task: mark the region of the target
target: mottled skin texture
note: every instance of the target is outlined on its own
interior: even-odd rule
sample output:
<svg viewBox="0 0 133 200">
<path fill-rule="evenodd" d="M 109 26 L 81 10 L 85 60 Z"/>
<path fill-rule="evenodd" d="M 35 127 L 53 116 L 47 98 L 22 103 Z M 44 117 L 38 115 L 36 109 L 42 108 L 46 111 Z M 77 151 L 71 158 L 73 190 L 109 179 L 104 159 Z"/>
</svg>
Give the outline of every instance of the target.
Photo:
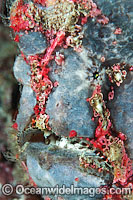
<svg viewBox="0 0 133 200">
<path fill-rule="evenodd" d="M 68 136 L 69 131 L 71 130 L 75 130 L 80 135 L 88 136 L 89 137 L 93 137 L 93 132 L 95 128 L 95 125 L 91 119 L 93 115 L 92 111 L 90 107 L 89 103 L 85 102 L 89 94 L 89 90 L 88 90 L 90 83 L 88 79 L 88 74 L 87 74 L 89 66 L 88 65 L 84 60 L 80 54 L 76 53 L 72 50 L 69 49 L 64 52 L 65 54 L 65 62 L 64 66 L 61 67 L 57 66 L 54 62 L 52 72 L 51 71 L 50 76 L 53 81 L 57 81 L 59 82 L 59 86 L 55 89 L 55 91 L 51 93 L 47 102 L 46 112 L 50 117 L 50 124 L 55 132 Z M 57 72 L 57 74 L 56 75 L 55 70 L 59 70 L 57 69 L 61 68 L 61 72 Z"/>
<path fill-rule="evenodd" d="M 39 54 L 44 52 L 46 48 L 46 42 L 45 38 L 41 33 L 37 32 L 30 32 L 29 30 L 28 34 L 26 34 L 22 32 L 19 33 L 19 47 L 22 52 L 26 55 L 30 55 Z"/>
<path fill-rule="evenodd" d="M 47 102 L 46 112 L 50 117 L 50 124 L 54 131 L 58 132 L 59 134 L 63 134 L 68 135 L 68 132 L 73 129 L 77 131 L 79 135 L 92 137 L 94 133 L 95 128 L 95 124 L 91 120 L 92 115 L 92 110 L 86 101 L 87 96 L 91 96 L 91 89 L 90 84 L 92 84 L 94 79 L 92 73 L 90 69 L 95 68 L 100 74 L 102 68 L 105 68 L 114 64 L 117 62 L 121 62 L 125 61 L 129 64 L 132 64 L 131 34 L 131 20 L 130 1 L 121 1 L 121 7 L 117 6 L 118 2 L 110 1 L 97 1 L 97 3 L 102 10 L 104 14 L 108 16 L 110 20 L 108 24 L 104 26 L 95 22 L 95 20 L 89 19 L 87 23 L 84 27 L 84 33 L 83 44 L 84 50 L 83 54 L 74 52 L 74 51 L 69 49 L 64 51 L 65 57 L 65 62 L 64 66 L 60 67 L 55 64 L 51 64 L 53 69 L 50 75 L 52 79 L 59 82 L 59 86 L 51 93 Z M 109 88 L 109 80 L 107 84 L 107 78 L 103 71 L 101 75 L 102 79 L 103 91 L 105 100 L 107 100 L 107 92 Z M 121 35 L 115 35 L 114 32 L 117 27 L 119 27 L 123 30 Z M 100 59 L 103 55 L 105 58 L 105 62 L 102 63 Z M 116 45 L 113 44 L 113 41 L 117 41 Z M 98 81 L 95 81 L 94 84 L 98 83 Z M 53 72 L 56 68 L 56 73 Z M 90 76 L 92 82 L 90 82 Z M 128 24 L 128 29 L 127 26 L 127 22 Z"/>
<path fill-rule="evenodd" d="M 93 137 L 96 125 L 91 119 L 93 115 L 91 106 L 86 102 L 86 98 L 90 97 L 92 95 L 92 91 L 94 87 L 89 86 L 93 84 L 96 85 L 99 81 L 98 79 L 94 81 L 93 72 L 98 71 L 100 76 L 102 85 L 102 91 L 104 95 L 105 100 L 107 100 L 107 94 L 109 82 L 107 84 L 107 78 L 103 69 L 116 63 L 124 61 L 131 65 L 132 62 L 131 57 L 132 53 L 131 48 L 131 44 L 128 42 L 131 42 L 131 18 L 130 1 L 122 1 L 121 6 L 117 6 L 117 2 L 111 1 L 96 1 L 98 5 L 102 10 L 102 12 L 108 16 L 110 20 L 108 25 L 103 25 L 96 23 L 95 19 L 88 19 L 88 23 L 84 25 L 83 52 L 79 53 L 75 52 L 70 48 L 64 50 L 56 49 L 65 55 L 65 64 L 62 66 L 58 66 L 54 61 L 49 64 L 52 70 L 49 75 L 52 81 L 58 81 L 60 85 L 56 88 L 54 88 L 48 99 L 46 107 L 46 112 L 50 117 L 49 122 L 54 131 L 58 132 L 60 134 L 68 135 L 69 131 L 73 129 L 77 131 L 79 135 Z M 40 45 L 42 40 L 42 36 L 38 36 L 39 32 L 35 33 L 31 33 L 27 36 L 28 35 L 20 37 L 20 49 L 24 51 L 27 55 L 39 53 L 44 51 L 46 47 L 46 42 L 44 38 L 44 44 Z M 121 35 L 115 35 L 114 32 L 117 27 L 119 27 L 123 30 Z M 101 58 L 103 55 L 105 58 L 105 62 L 101 62 Z M 117 41 L 116 45 L 111 44 L 113 41 Z M 30 46 L 27 47 L 27 41 L 30 42 Z M 128 29 L 126 25 L 128 21 Z M 20 67 L 18 64 L 18 68 Z"/>
<path fill-rule="evenodd" d="M 49 75 L 52 81 L 58 81 L 60 85 L 56 88 L 54 88 L 49 96 L 46 106 L 46 112 L 50 117 L 49 123 L 53 130 L 54 131 L 60 134 L 69 136 L 69 131 L 73 129 L 77 131 L 79 136 L 92 137 L 94 136 L 95 128 L 97 123 L 93 122 L 91 118 L 93 115 L 92 109 L 85 99 L 91 96 L 95 85 L 100 81 L 102 88 L 102 92 L 104 95 L 104 99 L 107 104 L 107 99 L 110 83 L 105 73 L 105 69 L 116 63 L 125 61 L 128 64 L 132 64 L 132 52 L 131 50 L 132 46 L 131 9 L 131 0 L 116 0 L 96 0 L 97 4 L 102 11 L 109 19 L 109 24 L 105 25 L 98 24 L 95 19 L 88 19 L 87 23 L 84 27 L 83 49 L 83 53 L 77 53 L 71 48 L 63 50 L 57 49 L 56 50 L 63 54 L 65 58 L 65 62 L 63 66 L 59 66 L 53 61 L 49 62 L 49 67 L 51 67 L 51 71 Z M 131 138 L 132 122 L 131 108 L 132 90 L 131 77 L 130 74 L 120 87 L 115 87 L 115 96 L 114 100 L 108 103 L 106 107 L 109 107 L 114 127 L 118 131 L 123 131 L 123 133 L 127 135 L 128 140 L 127 140 L 129 151 L 130 152 L 132 148 Z M 47 171 L 43 169 L 48 167 L 48 163 L 44 162 L 41 168 L 38 159 L 38 153 L 36 157 L 36 152 L 40 150 L 40 146 L 37 143 L 38 149 L 33 152 L 29 150 L 32 156 L 28 155 L 27 158 L 27 162 L 31 175 L 36 180 L 37 184 L 42 186 L 42 181 L 38 174 L 42 173 L 42 177 L 46 175 Z M 25 118 L 29 104 L 31 101 L 30 107 L 32 111 L 33 109 L 35 101 L 35 96 L 32 95 L 27 97 L 28 94 L 23 92 L 20 103 L 21 119 L 17 122 L 24 128 L 27 122 Z M 56 166 L 53 164 L 54 172 L 50 171 L 52 175 L 55 171 L 55 177 L 58 177 L 58 171 L 56 167 L 61 170 L 66 167 L 66 170 L 70 170 L 70 166 Z M 114 34 L 115 29 L 119 27 L 122 29 L 122 34 L 118 35 Z M 99 78 L 95 80 L 92 73 L 96 71 L 99 71 Z M 24 96 L 27 100 L 27 104 L 22 104 Z M 105 62 L 101 61 L 101 56 L 105 56 Z M 65 164 L 70 159 L 65 157 Z M 96 175 L 95 185 L 99 179 Z M 89 177 L 88 181 L 89 183 L 93 180 Z M 31 169 L 34 164 L 36 168 Z M 116 41 L 116 46 L 112 43 Z M 45 150 L 44 154 L 48 152 Z M 33 48 L 32 44 L 30 48 Z M 27 117 L 30 117 L 29 113 Z M 51 179 L 47 180 L 51 182 Z M 39 173 L 34 173 L 34 171 Z"/>
<path fill-rule="evenodd" d="M 15 77 L 18 81 L 23 86 L 22 88 L 22 92 L 20 101 L 20 105 L 19 110 L 16 121 L 18 125 L 18 129 L 19 131 L 23 131 L 25 127 L 30 121 L 31 116 L 34 114 L 34 110 L 33 109 L 36 104 L 36 100 L 35 95 L 33 91 L 30 86 L 30 74 L 31 74 L 30 70 L 30 66 L 26 64 L 26 63 L 21 56 L 18 56 L 15 61 L 13 69 L 14 71 L 14 75 Z"/>
<path fill-rule="evenodd" d="M 23 85 L 31 86 L 30 85 L 30 74 L 31 74 L 30 70 L 30 66 L 27 64 L 26 63 L 22 57 L 21 56 L 21 55 L 16 58 L 13 68 L 14 74 L 14 75 L 18 82 L 22 84 Z"/>
<path fill-rule="evenodd" d="M 106 185 L 105 184 L 104 180 L 93 175 L 88 175 L 79 169 L 79 165 L 78 154 L 73 151 L 74 152 L 63 150 L 64 149 L 61 150 L 49 148 L 49 152 L 46 145 L 40 143 L 32 144 L 28 147 L 27 163 L 29 170 L 29 172 L 33 179 L 37 184 L 38 186 L 45 187 L 56 187 L 57 183 L 61 188 L 64 183 L 67 187 L 71 187 L 72 183 L 75 187 L 99 187 L 102 183 L 102 185 Z M 95 197 L 87 195 L 64 195 L 65 200 L 71 199 L 72 200 L 76 200 L 74 199 L 80 200 L 101 199 L 102 195 L 97 194 Z M 56 200 L 58 196 L 52 196 L 51 194 L 52 200 Z M 74 180 L 78 177 L 79 181 Z"/>
<path fill-rule="evenodd" d="M 128 75 L 128 79 L 124 81 L 124 82 L 120 87 L 119 89 L 117 86 L 114 99 L 112 101 L 108 102 L 108 106 L 110 110 L 113 122 L 116 130 L 124 133 L 127 137 L 127 142 L 126 142 L 129 155 L 133 160 L 133 143 L 132 138 L 133 122 L 132 124 L 133 118 L 133 104 L 132 99 L 133 95 L 133 83 L 132 79 L 133 75 L 131 71 Z"/>
<path fill-rule="evenodd" d="M 20 104 L 19 113 L 18 113 L 16 121 L 18 125 L 18 129 L 19 131 L 23 131 L 25 127 L 25 123 L 26 124 L 30 123 L 31 117 L 34 114 L 33 109 L 36 104 L 36 101 L 35 96 L 33 91 L 30 87 L 25 85 L 24 87 L 23 85 L 23 88 L 21 96 Z M 25 107 L 26 109 L 26 110 L 24 109 Z"/>
<path fill-rule="evenodd" d="M 133 64 L 132 53 L 132 33 L 133 35 L 132 28 L 132 10 L 130 4 L 131 6 L 132 1 L 130 0 L 125 1 L 125 0 L 118 1 L 114 0 L 106 0 L 108 1 L 102 0 L 96 0 L 97 4 L 106 16 L 108 16 L 109 20 L 109 24 L 104 27 L 95 28 L 97 29 L 97 31 L 93 31 L 93 27 L 90 28 L 91 33 L 93 32 L 92 37 L 92 41 L 97 41 L 98 38 L 98 43 L 96 43 L 96 46 L 97 50 L 99 46 L 100 51 L 106 56 L 107 54 L 107 63 L 109 62 L 112 66 L 113 62 L 117 62 L 114 60 L 117 59 L 121 61 L 119 62 L 125 62 L 131 64 Z M 120 27 L 122 30 L 122 34 L 118 35 L 114 35 L 113 33 L 115 29 Z M 112 43 L 113 39 L 117 41 L 117 45 L 113 47 Z M 100 45 L 100 41 L 105 41 L 104 44 Z"/>
</svg>

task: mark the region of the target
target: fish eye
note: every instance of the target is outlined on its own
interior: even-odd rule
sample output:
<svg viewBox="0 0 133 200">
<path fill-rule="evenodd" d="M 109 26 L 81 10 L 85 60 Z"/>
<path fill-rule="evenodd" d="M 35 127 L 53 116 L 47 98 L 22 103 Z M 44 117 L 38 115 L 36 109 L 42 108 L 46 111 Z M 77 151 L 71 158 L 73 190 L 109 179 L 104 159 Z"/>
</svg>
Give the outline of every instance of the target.
<svg viewBox="0 0 133 200">
<path fill-rule="evenodd" d="M 94 79 L 97 79 L 99 77 L 99 73 L 98 72 L 94 72 L 93 75 Z"/>
</svg>

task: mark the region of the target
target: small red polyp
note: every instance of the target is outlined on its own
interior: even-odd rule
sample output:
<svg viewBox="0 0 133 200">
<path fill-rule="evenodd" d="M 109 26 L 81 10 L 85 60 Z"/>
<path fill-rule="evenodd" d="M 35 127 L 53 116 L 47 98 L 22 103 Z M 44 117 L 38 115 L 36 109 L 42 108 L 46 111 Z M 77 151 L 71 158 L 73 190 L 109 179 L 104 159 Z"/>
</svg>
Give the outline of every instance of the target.
<svg viewBox="0 0 133 200">
<path fill-rule="evenodd" d="M 69 138 L 72 138 L 77 136 L 77 132 L 75 130 L 71 130 L 69 133 Z"/>
<path fill-rule="evenodd" d="M 18 130 L 18 125 L 19 124 L 15 123 L 12 125 L 12 129 L 13 128 L 16 130 Z"/>
</svg>

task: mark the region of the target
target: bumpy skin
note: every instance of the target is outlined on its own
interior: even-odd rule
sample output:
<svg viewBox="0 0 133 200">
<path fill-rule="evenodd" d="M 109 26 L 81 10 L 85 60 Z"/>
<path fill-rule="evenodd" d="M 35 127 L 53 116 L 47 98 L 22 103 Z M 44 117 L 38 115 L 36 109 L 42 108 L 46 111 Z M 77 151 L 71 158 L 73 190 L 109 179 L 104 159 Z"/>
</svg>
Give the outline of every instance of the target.
<svg viewBox="0 0 133 200">
<path fill-rule="evenodd" d="M 133 80 L 132 73 L 129 73 L 128 75 L 128 79 L 124 81 L 120 88 L 117 89 L 116 92 L 114 99 L 110 102 L 108 102 L 108 107 L 110 110 L 113 122 L 115 126 L 115 129 L 118 131 L 125 133 L 127 137 L 127 149 L 129 150 L 128 152 L 131 158 L 133 159 L 133 144 L 132 137 L 133 123 L 132 125 L 133 117 L 133 105 L 132 101 L 133 87 Z"/>
<path fill-rule="evenodd" d="M 90 84 L 88 77 L 88 68 L 91 67 L 89 60 L 86 63 L 85 61 L 81 54 L 79 54 L 70 49 L 64 51 L 65 59 L 65 63 L 62 67 L 60 66 L 56 66 L 58 65 L 54 62 L 52 66 L 52 72 L 50 72 L 50 77 L 52 81 L 58 81 L 59 85 L 50 95 L 48 101 L 47 100 L 46 112 L 50 117 L 50 124 L 55 132 L 68 136 L 69 131 L 71 130 L 75 130 L 80 135 L 84 136 L 93 137 L 93 132 L 95 128 L 95 125 L 91 118 L 93 114 L 91 109 L 89 103 L 86 102 L 87 96 L 88 98 L 89 93 L 88 89 Z M 59 71 L 56 74 L 55 71 Z"/>
<path fill-rule="evenodd" d="M 40 54 L 44 52 L 46 48 L 46 42 L 45 38 L 41 33 L 37 32 L 30 32 L 29 30 L 28 34 L 26 34 L 22 32 L 19 33 L 20 37 L 19 46 L 20 50 L 26 55 L 31 55 Z"/>
<path fill-rule="evenodd" d="M 123 62 L 123 61 L 130 64 L 133 64 L 132 53 L 132 21 L 131 23 L 132 15 L 132 11 L 130 6 L 131 4 L 131 0 L 127 0 L 127 1 L 123 0 L 119 1 L 120 0 L 106 0 L 108 1 L 102 0 L 97 0 L 95 1 L 104 14 L 105 15 L 109 18 L 109 22 L 106 26 L 101 25 L 90 19 L 89 20 L 87 24 L 87 28 L 85 32 L 85 36 L 83 40 L 83 44 L 84 46 L 90 48 L 93 53 L 93 59 L 96 58 L 97 63 L 98 61 L 101 56 L 105 56 L 106 61 L 102 64 L 105 66 L 112 65 L 116 63 L 117 62 Z M 123 33 L 119 35 L 115 35 L 114 32 L 116 28 L 121 28 Z M 114 40 L 118 43 L 115 45 L 111 44 Z"/>
<path fill-rule="evenodd" d="M 19 83 L 23 85 L 23 87 L 20 102 L 20 106 L 16 121 L 18 125 L 18 129 L 19 131 L 23 131 L 25 127 L 25 125 L 29 123 L 30 121 L 31 115 L 35 114 L 33 109 L 36 104 L 36 100 L 35 95 L 32 89 L 31 90 L 30 81 L 30 74 L 31 74 L 30 70 L 30 66 L 26 64 L 26 63 L 21 56 L 18 56 L 15 61 L 13 69 L 14 71 L 14 75 L 16 79 L 17 79 Z"/>
<path fill-rule="evenodd" d="M 28 152 L 27 159 L 27 165 L 31 176 L 37 185 L 41 187 L 54 187 L 58 184 L 59 187 L 62 187 L 62 185 L 66 185 L 66 187 L 71 187 L 71 185 L 74 185 L 74 187 L 84 187 L 93 188 L 97 187 L 98 188 L 102 185 L 106 184 L 104 180 L 102 178 L 94 176 L 94 175 L 87 174 L 79 169 L 79 165 L 78 154 L 73 151 L 60 150 L 52 148 L 48 150 L 48 147 L 45 145 L 40 143 L 36 144 L 30 144 L 27 151 Z M 77 195 L 63 195 L 63 197 L 67 200 L 67 199 L 76 200 L 74 199 L 80 200 L 101 199 L 102 197 L 103 196 L 98 194 L 94 196 L 90 194 L 90 196 L 88 195 L 80 195 L 75 194 Z M 52 200 L 56 200 L 58 198 L 55 196 L 51 196 Z M 77 176 L 79 181 L 76 181 Z"/>
<path fill-rule="evenodd" d="M 30 85 L 30 74 L 31 74 L 30 70 L 30 66 L 27 64 L 26 63 L 21 56 L 19 56 L 15 59 L 17 60 L 15 61 L 13 69 L 15 78 L 23 85 L 31 86 Z"/>
<path fill-rule="evenodd" d="M 98 82 L 101 77 L 102 86 L 102 92 L 104 95 L 104 99 L 107 100 L 107 91 L 109 91 L 110 82 L 105 74 L 105 68 L 111 66 L 118 62 L 125 62 L 128 64 L 132 64 L 131 38 L 132 34 L 131 23 L 131 8 L 130 10 L 131 0 L 96 0 L 97 4 L 102 11 L 109 19 L 109 23 L 105 25 L 98 24 L 95 19 L 88 19 L 88 23 L 84 26 L 83 53 L 78 53 L 70 48 L 63 50 L 57 49 L 60 53 L 64 54 L 65 62 L 62 66 L 58 66 L 55 61 L 51 61 L 49 65 L 52 69 L 49 75 L 52 81 L 58 81 L 60 85 L 56 88 L 54 88 L 49 96 L 46 107 L 46 113 L 50 116 L 49 123 L 53 130 L 58 133 L 64 135 L 68 135 L 69 131 L 73 129 L 77 131 L 79 136 L 93 137 L 95 130 L 95 123 L 90 119 L 93 115 L 92 109 L 86 101 L 86 98 L 91 97 L 94 87 Z M 131 105 L 132 91 L 131 76 L 129 75 L 120 88 L 115 87 L 115 98 L 107 106 L 110 110 L 112 119 L 117 131 L 123 131 L 127 136 L 129 144 L 129 151 L 131 151 L 131 131 L 133 128 L 131 122 Z M 38 185 L 43 186 L 43 183 L 41 177 L 45 176 L 47 172 L 48 163 L 43 163 L 41 168 L 39 162 L 38 153 L 44 150 L 44 154 L 48 152 L 44 149 L 40 143 L 29 147 L 27 158 L 27 163 L 30 174 Z M 19 113 L 20 119 L 17 118 L 18 127 L 22 130 L 28 122 L 24 119 L 30 119 L 36 100 L 34 95 L 30 95 L 23 92 L 26 90 L 23 90 Z M 53 159 L 53 165 L 51 168 L 51 174 L 55 173 L 54 177 L 55 182 L 60 175 L 57 168 L 61 170 L 62 174 L 62 168 L 69 172 L 70 168 L 68 162 L 69 158 L 65 157 L 63 161 L 66 165 L 64 166 L 60 164 L 55 164 Z M 75 172 L 72 166 L 71 170 L 74 176 L 80 176 L 83 181 L 81 185 L 84 186 L 84 179 L 89 186 L 93 177 L 87 176 L 88 181 L 84 176 L 82 178 L 81 172 L 77 171 Z M 122 29 L 122 34 L 118 35 L 114 34 L 115 29 L 119 27 Z M 94 79 L 93 74 L 94 71 L 98 71 L 100 76 L 98 79 Z M 31 49 L 33 54 L 36 54 L 36 51 L 32 42 L 31 44 Z M 100 179 L 95 175 L 96 180 L 94 186 L 96 187 Z M 27 104 L 23 104 L 22 101 L 23 97 L 27 98 Z M 105 62 L 101 62 L 101 57 L 105 56 Z M 30 103 L 30 111 L 26 116 L 26 113 Z M 42 50 L 46 48 L 46 42 L 44 46 L 40 47 Z M 23 40 L 23 44 L 26 48 L 26 42 L 28 41 Z M 64 180 L 71 181 L 70 176 Z M 59 182 L 63 181 L 60 176 Z M 36 32 L 33 38 L 37 38 L 36 37 Z M 116 41 L 116 45 L 112 44 Z M 121 108 L 122 112 L 118 112 Z M 17 66 L 19 70 L 20 65 Z M 76 199 L 72 197 L 71 200 Z M 78 162 L 74 160 L 75 163 Z"/>
<path fill-rule="evenodd" d="M 108 88 L 108 84 L 104 76 L 101 72 L 101 68 L 104 67 L 105 68 L 114 64 L 117 62 L 125 62 L 129 64 L 133 64 L 132 58 L 131 35 L 131 18 L 130 1 L 121 1 L 121 8 L 118 1 L 111 1 L 96 1 L 98 6 L 102 9 L 103 13 L 109 17 L 110 23 L 104 26 L 95 22 L 95 21 L 90 18 L 84 28 L 85 29 L 83 41 L 84 53 L 76 53 L 69 49 L 67 52 L 65 49 L 65 63 L 62 68 L 62 72 L 57 73 L 51 72 L 51 77 L 59 82 L 58 88 L 53 91 L 49 97 L 47 104 L 46 111 L 50 118 L 49 122 L 53 129 L 60 134 L 65 134 L 66 136 L 68 132 L 73 129 L 77 131 L 79 135 L 84 136 L 92 137 L 94 132 L 95 126 L 91 120 L 92 114 L 92 110 L 85 100 L 89 94 L 91 97 L 91 89 L 90 85 L 94 82 L 89 81 L 89 77 L 92 76 L 92 71 L 90 71 L 90 68 L 95 67 L 101 74 L 102 78 L 103 92 L 106 98 Z M 118 26 L 122 29 L 122 34 L 116 35 L 113 33 Z M 105 58 L 105 62 L 103 63 L 99 60 L 103 55 Z M 55 66 L 53 63 L 53 69 L 59 69 L 59 66 Z M 117 45 L 113 45 L 114 40 L 117 41 Z M 115 112 L 115 116 L 120 114 L 116 111 Z M 119 120 L 115 120 L 116 125 L 117 124 Z M 87 75 L 87 69 L 90 72 Z M 96 80 L 94 83 L 96 84 Z"/>
<path fill-rule="evenodd" d="M 102 83 L 103 87 L 102 91 L 105 95 L 104 97 L 106 101 L 108 85 L 104 69 L 102 72 L 101 70 L 118 62 L 122 62 L 124 61 L 129 64 L 132 64 L 132 60 L 131 41 L 131 18 L 130 1 L 122 1 L 120 9 L 119 2 L 113 1 L 95 1 L 104 14 L 106 14 L 109 18 L 109 24 L 105 25 L 98 24 L 94 19 L 88 19 L 87 23 L 84 27 L 84 32 L 83 45 L 84 49 L 83 53 L 76 53 L 71 49 L 65 50 L 60 50 L 65 56 L 65 64 L 62 66 L 58 66 L 54 61 L 48 65 L 52 68 L 52 71 L 49 75 L 51 80 L 60 82 L 58 88 L 54 89 L 50 95 L 46 107 L 46 112 L 50 117 L 49 122 L 54 131 L 58 132 L 60 134 L 68 135 L 69 131 L 73 129 L 77 131 L 79 135 L 83 136 L 94 137 L 95 123 L 92 122 L 91 118 L 93 115 L 89 103 L 86 102 L 86 98 L 92 95 L 92 87 L 89 87 L 94 83 L 95 85 L 99 82 L 93 78 L 93 72 L 98 71 L 102 79 Z M 27 35 L 20 37 L 20 41 L 19 45 L 21 50 L 28 55 L 44 52 L 46 45 L 45 37 L 42 44 L 42 35 L 38 36 L 38 32 L 34 33 L 30 33 L 27 37 Z M 118 26 L 122 29 L 122 34 L 116 35 L 113 33 Z M 105 58 L 105 62 L 103 63 L 99 60 L 103 55 Z M 117 44 L 113 46 L 112 42 L 115 40 Z M 27 42 L 31 45 L 27 47 Z M 22 109 L 26 110 L 26 106 Z M 56 68 L 56 74 L 54 71 Z M 17 67 L 20 68 L 19 64 Z M 128 24 L 128 29 L 127 26 L 127 22 Z"/>
</svg>

